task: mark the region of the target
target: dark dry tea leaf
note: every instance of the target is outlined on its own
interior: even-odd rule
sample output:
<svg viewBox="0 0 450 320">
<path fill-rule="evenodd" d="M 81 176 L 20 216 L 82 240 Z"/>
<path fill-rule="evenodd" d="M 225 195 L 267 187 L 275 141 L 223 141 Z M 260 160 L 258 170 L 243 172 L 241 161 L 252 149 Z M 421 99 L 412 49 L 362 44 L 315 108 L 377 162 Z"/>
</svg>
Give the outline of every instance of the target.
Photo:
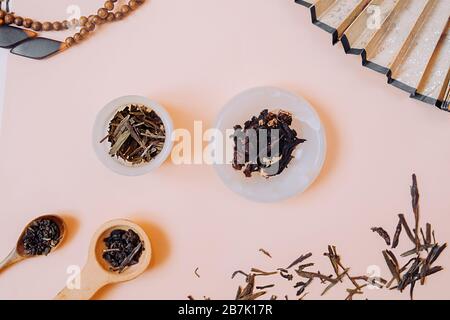
<svg viewBox="0 0 450 320">
<path fill-rule="evenodd" d="M 337 281 L 331 277 L 333 276 L 328 276 L 324 275 L 319 272 L 315 273 L 316 272 L 311 272 L 300 270 L 296 270 L 296 272 L 299 276 L 304 278 L 309 279 L 317 278 L 324 281 L 325 282 L 335 283 Z"/>
<path fill-rule="evenodd" d="M 399 214 L 398 216 L 401 223 L 409 239 L 415 244 L 415 238 L 406 220 L 404 215 L 403 214 Z"/>
<path fill-rule="evenodd" d="M 420 276 L 420 269 L 421 261 L 420 257 L 416 257 L 413 262 L 410 268 L 403 276 L 397 287 L 399 291 L 403 291 L 408 285 L 411 285 L 410 292 L 410 296 L 412 300 L 413 298 L 413 294 L 415 283 L 415 282 L 419 280 Z"/>
<path fill-rule="evenodd" d="M 304 300 L 304 298 L 310 293 L 308 292 L 305 293 L 301 296 L 300 296 L 298 300 Z"/>
<path fill-rule="evenodd" d="M 397 283 L 400 283 L 401 279 L 400 280 L 400 275 L 399 268 L 397 260 L 393 254 L 393 253 L 388 250 L 384 250 L 386 251 L 383 251 L 383 256 L 393 277 L 397 280 Z"/>
<path fill-rule="evenodd" d="M 400 219 L 399 221 L 396 228 L 394 236 L 392 245 L 392 249 L 394 249 L 398 246 L 399 242 L 400 234 L 401 236 L 402 226 L 402 222 Z"/>
<path fill-rule="evenodd" d="M 330 283 L 324 290 L 321 295 L 323 296 L 324 295 L 339 282 L 341 282 L 344 277 L 348 274 L 349 269 L 347 268 L 335 279 L 333 279 L 332 283 L 330 280 Z"/>
<path fill-rule="evenodd" d="M 262 248 L 260 248 L 259 251 L 262 252 L 262 253 L 270 258 L 272 258 L 271 254 L 266 250 Z"/>
<path fill-rule="evenodd" d="M 297 288 L 298 290 L 296 294 L 296 296 L 298 296 L 302 295 L 307 287 L 313 282 L 313 278 L 312 278 L 305 282 L 301 281 L 296 283 L 294 286 L 294 288 Z"/>
<path fill-rule="evenodd" d="M 335 273 L 337 277 L 338 276 L 340 275 L 339 270 L 341 264 L 340 261 L 340 257 L 337 253 L 336 248 L 335 246 L 330 246 L 329 244 L 328 248 L 328 252 L 324 253 L 324 255 L 328 257 Z"/>
<path fill-rule="evenodd" d="M 433 247 L 433 245 L 432 244 L 428 245 L 421 245 L 419 248 L 419 254 L 416 247 L 401 254 L 401 257 L 407 257 L 415 254 L 418 255 L 419 255 L 421 251 L 424 251 L 429 249 Z"/>
<path fill-rule="evenodd" d="M 312 256 L 312 253 L 308 253 L 304 255 L 302 255 L 291 263 L 286 269 L 289 269 L 301 263 Z"/>
<path fill-rule="evenodd" d="M 234 279 L 236 275 L 241 274 L 245 276 L 247 279 L 249 276 L 249 275 L 241 270 L 236 270 L 238 271 L 233 272 L 233 275 L 232 273 L 231 279 Z"/>
<path fill-rule="evenodd" d="M 166 137 L 165 127 L 159 116 L 152 110 L 144 106 L 132 104 L 117 112 L 111 121 L 109 125 L 108 135 L 99 142 L 101 143 L 107 140 L 111 143 L 110 155 L 121 159 L 133 165 L 137 165 L 149 162 L 159 154 L 163 148 Z"/>
<path fill-rule="evenodd" d="M 251 120 L 245 122 L 243 129 L 241 125 L 234 126 L 235 133 L 232 136 L 234 143 L 234 155 L 232 164 L 234 169 L 240 171 L 244 169 L 243 173 L 246 177 L 250 177 L 256 172 L 267 178 L 281 174 L 286 169 L 293 158 L 292 154 L 297 146 L 307 140 L 297 138 L 297 132 L 290 127 L 292 123 L 292 115 L 288 112 L 282 110 L 277 113 L 270 112 L 266 109 L 260 113 L 259 117 L 253 116 Z"/>
<path fill-rule="evenodd" d="M 280 274 L 280 276 L 289 281 L 292 281 L 293 279 L 293 275 L 288 272 L 288 270 L 284 269 L 278 269 Z"/>
<path fill-rule="evenodd" d="M 268 285 L 260 286 L 256 286 L 257 291 L 258 290 L 262 290 L 271 288 L 275 286 L 274 284 L 270 284 Z"/>
<path fill-rule="evenodd" d="M 419 221 L 420 217 L 419 208 L 419 197 L 420 199 L 419 191 L 417 183 L 417 178 L 415 174 L 414 173 L 412 177 L 413 183 L 410 189 L 411 193 L 412 206 L 414 214 L 415 222 L 415 226 L 414 230 L 415 234 L 415 241 L 417 252 L 421 251 L 420 250 L 420 246 L 419 229 Z"/>
<path fill-rule="evenodd" d="M 137 233 L 130 229 L 127 231 L 120 229 L 112 230 L 108 237 L 103 240 L 106 248 L 103 251 L 103 258 L 108 262 L 111 271 L 122 272 L 127 268 L 138 263 L 142 253 L 145 249 L 141 240 Z"/>
<path fill-rule="evenodd" d="M 247 285 L 242 289 L 240 293 L 237 297 L 237 300 L 242 300 L 249 296 L 253 295 L 253 293 L 255 285 L 255 275 L 251 274 L 250 274 L 247 279 Z"/>
<path fill-rule="evenodd" d="M 22 239 L 22 242 L 26 256 L 27 255 L 33 256 L 38 255 L 48 255 L 54 247 L 58 245 L 61 236 L 59 227 L 55 222 L 49 219 L 39 219 L 34 221 L 28 226 Z"/>
<path fill-rule="evenodd" d="M 425 244 L 428 245 L 432 244 L 432 228 L 430 223 L 427 223 L 426 226 L 426 237 Z"/>
<path fill-rule="evenodd" d="M 386 243 L 386 245 L 390 246 L 391 244 L 390 236 L 389 235 L 383 228 L 379 227 L 375 227 L 371 228 L 372 231 L 377 233 L 379 236 L 383 238 Z"/>
<path fill-rule="evenodd" d="M 354 277 L 350 277 L 350 278 L 355 285 L 355 281 L 361 280 L 366 282 L 366 284 L 362 286 L 364 287 L 368 284 L 375 286 L 381 289 L 385 285 L 388 283 L 385 279 L 378 277 L 361 276 L 358 276 Z M 360 286 L 356 284 L 355 287 L 360 287 Z"/>
<path fill-rule="evenodd" d="M 350 301 L 354 299 L 352 298 L 356 295 L 362 295 L 364 292 L 361 290 L 367 286 L 367 284 L 366 284 L 359 287 L 352 289 L 347 289 L 348 295 L 345 299 L 345 300 Z"/>
<path fill-rule="evenodd" d="M 252 268 L 251 271 L 256 276 L 267 276 L 274 275 L 278 273 L 277 271 L 269 272 L 263 271 L 259 269 L 255 268 Z"/>
</svg>

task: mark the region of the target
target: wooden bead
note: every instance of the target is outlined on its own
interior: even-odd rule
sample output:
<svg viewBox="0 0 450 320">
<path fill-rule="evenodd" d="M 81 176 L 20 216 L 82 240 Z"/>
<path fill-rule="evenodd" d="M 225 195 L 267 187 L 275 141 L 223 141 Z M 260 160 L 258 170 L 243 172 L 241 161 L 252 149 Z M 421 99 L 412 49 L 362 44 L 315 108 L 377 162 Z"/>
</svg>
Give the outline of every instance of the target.
<svg viewBox="0 0 450 320">
<path fill-rule="evenodd" d="M 120 10 L 124 15 L 128 14 L 131 10 L 130 6 L 128 5 L 122 5 L 120 9 Z"/>
<path fill-rule="evenodd" d="M 119 12 L 115 12 L 115 19 L 118 20 L 124 19 L 123 18 L 124 16 L 122 12 L 118 11 Z"/>
<path fill-rule="evenodd" d="M 104 8 L 99 8 L 101 9 L 98 9 L 97 13 L 98 15 L 101 19 L 105 19 L 108 15 L 108 10 Z"/>
<path fill-rule="evenodd" d="M 104 8 L 108 10 L 109 11 L 113 10 L 114 8 L 114 3 L 111 1 L 106 1 L 104 4 Z"/>
<path fill-rule="evenodd" d="M 93 23 L 96 25 L 98 25 L 102 24 L 103 20 L 104 19 L 102 19 L 97 15 L 93 17 L 92 22 Z"/>
<path fill-rule="evenodd" d="M 31 26 L 31 28 L 35 31 L 41 31 L 42 29 L 42 23 L 38 22 L 39 21 L 34 21 Z"/>
<path fill-rule="evenodd" d="M 139 7 L 139 3 L 135 0 L 130 0 L 128 4 L 131 9 L 134 10 L 138 8 Z"/>
<path fill-rule="evenodd" d="M 80 43 L 83 39 L 82 35 L 80 33 L 76 33 L 73 37 L 76 43 Z"/>
<path fill-rule="evenodd" d="M 23 18 L 21 17 L 15 17 L 14 22 L 14 24 L 18 26 L 22 26 L 23 24 Z"/>
<path fill-rule="evenodd" d="M 15 18 L 14 15 L 10 14 L 6 14 L 4 18 L 4 23 L 8 25 L 14 23 Z"/>
<path fill-rule="evenodd" d="M 4 21 L 1 17 L 0 20 L 0 26 L 4 25 Z"/>
<path fill-rule="evenodd" d="M 83 27 L 82 29 L 81 27 L 80 34 L 83 38 L 86 38 L 88 36 L 89 32 L 87 28 Z"/>
<path fill-rule="evenodd" d="M 6 11 L 2 10 L 0 10 L 0 19 L 4 19 L 5 15 L 6 15 Z"/>
<path fill-rule="evenodd" d="M 53 23 L 53 28 L 55 31 L 59 31 L 63 29 L 63 26 L 61 22 L 57 21 Z"/>
<path fill-rule="evenodd" d="M 65 44 L 69 47 L 70 47 L 75 44 L 75 41 L 73 37 L 69 37 L 65 39 Z"/>
<path fill-rule="evenodd" d="M 63 19 L 62 24 L 63 29 L 67 29 L 66 30 L 70 28 L 70 22 L 68 20 L 64 20 Z"/>
<path fill-rule="evenodd" d="M 92 23 L 88 21 L 85 25 L 85 28 L 89 31 L 91 32 L 95 30 L 95 24 Z"/>
<path fill-rule="evenodd" d="M 52 23 L 48 22 L 44 22 L 42 25 L 43 32 L 44 31 L 50 31 L 54 28 L 53 27 Z"/>
<path fill-rule="evenodd" d="M 32 24 L 33 24 L 33 20 L 28 18 L 25 18 L 23 22 L 23 26 L 26 28 L 31 28 Z"/>
<path fill-rule="evenodd" d="M 106 19 L 108 22 L 112 22 L 115 21 L 115 16 L 113 12 L 109 12 L 109 13 Z"/>
<path fill-rule="evenodd" d="M 84 16 L 81 16 L 79 20 L 80 26 L 86 26 L 84 25 L 88 22 L 88 18 Z"/>
</svg>

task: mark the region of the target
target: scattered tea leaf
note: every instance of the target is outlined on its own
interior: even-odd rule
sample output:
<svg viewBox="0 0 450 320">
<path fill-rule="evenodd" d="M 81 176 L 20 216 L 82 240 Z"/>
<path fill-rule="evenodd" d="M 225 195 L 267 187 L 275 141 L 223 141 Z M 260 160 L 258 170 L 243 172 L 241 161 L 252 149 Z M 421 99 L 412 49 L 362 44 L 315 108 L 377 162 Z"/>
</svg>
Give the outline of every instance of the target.
<svg viewBox="0 0 450 320">
<path fill-rule="evenodd" d="M 386 243 L 386 245 L 390 246 L 391 244 L 390 236 L 389 235 L 383 228 L 379 227 L 375 227 L 371 228 L 372 231 L 377 233 L 379 236 L 383 238 Z"/>
<path fill-rule="evenodd" d="M 291 263 L 286 269 L 289 269 L 301 263 L 312 256 L 312 253 L 308 253 L 304 255 L 302 255 Z"/>
<path fill-rule="evenodd" d="M 262 248 L 260 248 L 259 251 L 262 252 L 262 253 L 270 258 L 272 258 L 271 254 L 269 252 Z"/>
</svg>

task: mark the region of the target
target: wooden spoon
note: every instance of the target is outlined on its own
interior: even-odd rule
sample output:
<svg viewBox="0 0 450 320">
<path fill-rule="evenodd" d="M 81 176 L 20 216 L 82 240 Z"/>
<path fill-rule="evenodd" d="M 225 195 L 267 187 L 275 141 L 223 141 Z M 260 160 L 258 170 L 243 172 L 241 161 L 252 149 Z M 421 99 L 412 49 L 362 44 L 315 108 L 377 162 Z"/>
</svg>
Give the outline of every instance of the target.
<svg viewBox="0 0 450 320">
<path fill-rule="evenodd" d="M 33 222 L 46 219 L 50 220 L 56 223 L 60 231 L 60 238 L 58 243 L 55 247 L 51 248 L 51 253 L 61 244 L 66 233 L 66 227 L 63 219 L 57 216 L 53 215 L 45 215 L 37 218 L 32 221 L 25 227 L 20 236 L 17 242 L 15 247 L 4 260 L 0 262 L 0 272 L 13 264 L 28 258 L 35 257 L 39 255 L 30 255 L 26 253 L 24 247 L 23 243 L 23 239 L 25 235 L 27 230 Z"/>
<path fill-rule="evenodd" d="M 87 300 L 92 298 L 99 289 L 107 285 L 131 280 L 142 274 L 148 268 L 151 258 L 151 243 L 145 231 L 138 225 L 130 221 L 122 219 L 110 221 L 99 228 L 92 238 L 90 245 L 87 262 L 80 274 L 80 288 L 70 288 L 66 286 L 55 298 L 55 300 Z M 143 243 L 144 248 L 137 264 L 129 267 L 120 273 L 110 270 L 110 265 L 102 258 L 103 250 L 105 249 L 104 238 L 108 237 L 112 231 L 117 229 L 128 230 L 130 229 L 137 233 Z"/>
</svg>

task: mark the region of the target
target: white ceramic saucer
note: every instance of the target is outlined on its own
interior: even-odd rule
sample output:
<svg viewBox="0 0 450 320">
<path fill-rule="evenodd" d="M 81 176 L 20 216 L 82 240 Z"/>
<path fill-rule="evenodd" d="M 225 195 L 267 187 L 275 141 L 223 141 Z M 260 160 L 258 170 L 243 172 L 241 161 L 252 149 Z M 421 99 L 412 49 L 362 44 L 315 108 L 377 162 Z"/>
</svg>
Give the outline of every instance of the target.
<svg viewBox="0 0 450 320">
<path fill-rule="evenodd" d="M 273 202 L 282 200 L 303 192 L 309 187 L 318 176 L 324 164 L 326 153 L 326 142 L 325 131 L 317 113 L 307 101 L 289 92 L 274 87 L 259 87 L 242 92 L 228 102 L 218 116 L 216 127 L 225 135 L 226 130 L 232 129 L 237 124 L 242 125 L 253 116 L 258 116 L 263 109 L 269 109 L 269 111 L 283 110 L 291 112 L 293 116 L 293 122 L 292 127 L 299 133 L 299 137 L 308 141 L 298 146 L 293 154 L 294 158 L 290 163 L 289 167 L 279 175 L 267 179 L 255 173 L 251 178 L 246 178 L 243 173 L 232 168 L 231 164 L 215 164 L 215 170 L 224 183 L 233 191 L 251 200 L 259 202 Z"/>
</svg>

